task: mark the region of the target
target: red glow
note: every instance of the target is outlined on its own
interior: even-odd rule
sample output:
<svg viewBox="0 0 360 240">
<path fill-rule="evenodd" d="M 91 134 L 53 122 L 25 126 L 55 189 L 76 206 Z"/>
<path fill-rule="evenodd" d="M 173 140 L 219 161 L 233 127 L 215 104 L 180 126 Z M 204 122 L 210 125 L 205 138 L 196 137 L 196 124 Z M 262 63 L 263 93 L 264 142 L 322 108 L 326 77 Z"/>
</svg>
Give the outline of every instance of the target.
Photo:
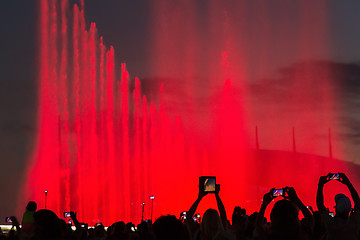
<svg viewBox="0 0 360 240">
<path fill-rule="evenodd" d="M 221 195 L 227 208 L 229 217 L 233 206 L 239 205 L 253 211 L 258 209 L 262 195 L 272 187 L 294 186 L 307 204 L 314 204 L 315 187 L 319 175 L 332 171 L 344 171 L 344 165 L 338 160 L 313 156 L 321 144 L 307 136 L 297 149 L 307 149 L 312 155 L 289 152 L 260 150 L 249 150 L 255 141 L 249 134 L 254 119 L 267 124 L 265 129 L 259 126 L 259 147 L 265 141 L 278 143 L 284 149 L 291 149 L 292 137 L 291 126 L 300 126 L 306 129 L 295 128 L 295 133 L 309 130 L 327 133 L 327 126 L 320 130 L 316 117 L 306 114 L 314 103 L 313 98 L 306 98 L 312 91 L 314 72 L 311 65 L 302 65 L 302 73 L 291 76 L 291 91 L 282 96 L 287 107 L 302 106 L 294 121 L 281 121 L 288 115 L 277 116 L 278 110 L 274 104 L 269 103 L 264 114 L 258 114 L 248 98 L 250 90 L 246 88 L 247 70 L 251 68 L 246 61 L 246 43 L 233 41 L 233 27 L 226 12 L 219 12 L 217 1 L 210 1 L 208 27 L 207 31 L 216 33 L 206 46 L 201 46 L 196 34 L 199 27 L 191 23 L 197 20 L 190 0 L 184 1 L 180 7 L 187 9 L 188 17 L 184 25 L 180 16 L 167 9 L 172 7 L 169 1 L 156 1 L 154 36 L 154 68 L 170 76 L 174 75 L 184 80 L 182 86 L 192 99 L 185 103 L 186 111 L 175 105 L 182 94 L 169 96 L 166 85 L 160 86 L 158 105 L 156 99 L 149 103 L 141 91 L 141 81 L 137 78 L 132 82 L 124 62 L 121 64 L 120 75 L 116 75 L 115 53 L 113 47 L 106 48 L 93 22 L 87 32 L 82 1 L 80 11 L 77 5 L 73 6 L 73 18 L 71 22 L 65 13 L 70 9 L 66 1 L 61 1 L 61 14 L 59 19 L 56 1 L 41 0 L 40 30 L 40 59 L 38 137 L 28 176 L 26 198 L 36 200 L 40 207 L 44 206 L 44 190 L 48 190 L 48 207 L 61 216 L 63 211 L 77 210 L 79 219 L 92 225 L 100 221 L 107 224 L 120 220 L 139 222 L 141 215 L 141 203 L 146 202 L 145 218 L 150 218 L 150 205 L 149 196 L 154 195 L 154 216 L 170 213 L 177 214 L 189 208 L 197 193 L 197 183 L 199 175 L 215 175 L 222 186 Z M 322 90 L 317 103 L 327 109 L 333 106 L 329 72 L 322 72 Z M 259 72 L 265 67 L 268 46 L 264 37 L 259 47 L 264 50 L 260 55 Z M 202 91 L 206 87 L 217 91 L 205 105 L 194 94 L 207 95 Z M 306 43 L 307 29 L 302 29 L 302 51 L 311 52 Z M 215 205 L 215 200 L 208 198 L 200 206 L 200 211 Z M 206 72 L 206 84 L 197 82 L 194 76 L 202 71 Z M 334 116 L 330 112 L 325 125 L 334 126 Z M 187 41 L 182 40 L 179 29 L 188 29 Z M 208 63 L 200 56 L 200 52 L 210 50 Z M 269 26 L 264 26 L 264 34 L 270 34 Z M 224 22 L 213 19 L 222 19 L 219 14 L 226 16 Z M 183 44 L 185 50 L 173 46 Z M 309 121 L 304 121 L 303 116 L 309 116 Z M 311 24 L 305 18 L 305 26 Z M 235 6 L 243 9 L 242 3 Z M 265 23 L 266 18 L 259 20 Z"/>
</svg>

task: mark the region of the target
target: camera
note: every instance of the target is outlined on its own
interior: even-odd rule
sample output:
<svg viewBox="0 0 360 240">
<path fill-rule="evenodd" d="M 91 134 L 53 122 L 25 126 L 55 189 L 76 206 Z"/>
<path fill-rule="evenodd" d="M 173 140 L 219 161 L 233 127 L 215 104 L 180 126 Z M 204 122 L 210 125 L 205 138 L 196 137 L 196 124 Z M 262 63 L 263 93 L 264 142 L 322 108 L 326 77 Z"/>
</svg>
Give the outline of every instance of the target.
<svg viewBox="0 0 360 240">
<path fill-rule="evenodd" d="M 274 197 L 283 196 L 285 195 L 285 193 L 284 189 L 274 189 L 272 192 L 272 196 Z"/>
<path fill-rule="evenodd" d="M 64 212 L 64 216 L 65 218 L 70 217 L 71 217 L 71 216 L 70 212 Z"/>
<path fill-rule="evenodd" d="M 331 173 L 329 179 L 332 180 L 339 180 L 340 178 L 339 173 Z"/>
<path fill-rule="evenodd" d="M 12 223 L 11 217 L 6 217 L 5 220 L 5 222 L 10 223 Z"/>
<path fill-rule="evenodd" d="M 216 177 L 212 176 L 202 176 L 200 177 L 199 178 L 199 187 L 201 191 L 209 193 L 215 193 L 216 181 Z"/>
</svg>

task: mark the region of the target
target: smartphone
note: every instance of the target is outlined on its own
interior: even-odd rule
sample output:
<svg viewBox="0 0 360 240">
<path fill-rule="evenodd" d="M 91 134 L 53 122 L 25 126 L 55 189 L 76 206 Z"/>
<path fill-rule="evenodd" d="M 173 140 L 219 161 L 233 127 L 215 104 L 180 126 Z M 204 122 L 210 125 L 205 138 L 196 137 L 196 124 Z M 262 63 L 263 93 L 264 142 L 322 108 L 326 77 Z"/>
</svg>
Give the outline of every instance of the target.
<svg viewBox="0 0 360 240">
<path fill-rule="evenodd" d="M 201 189 L 199 190 L 201 190 L 208 193 L 213 193 L 215 192 L 216 182 L 216 177 L 212 176 L 203 176 L 199 177 L 199 186 Z"/>
<path fill-rule="evenodd" d="M 66 218 L 71 216 L 70 213 L 71 212 L 64 212 L 64 217 Z"/>
<path fill-rule="evenodd" d="M 70 219 L 68 220 L 68 224 L 72 225 L 70 224 L 72 224 L 72 220 Z"/>
<path fill-rule="evenodd" d="M 196 221 L 200 220 L 200 214 L 198 213 L 193 216 L 193 219 L 196 223 Z"/>
<path fill-rule="evenodd" d="M 284 189 L 274 189 L 272 193 L 272 195 L 273 197 L 284 196 Z"/>
<path fill-rule="evenodd" d="M 6 217 L 5 220 L 7 223 L 12 223 L 11 217 Z"/>
<path fill-rule="evenodd" d="M 334 212 L 329 212 L 329 215 L 332 217 L 334 217 Z"/>
<path fill-rule="evenodd" d="M 187 215 L 187 212 L 185 211 L 183 211 L 180 216 L 182 218 L 185 220 Z"/>
<path fill-rule="evenodd" d="M 328 179 L 333 180 L 339 180 L 340 178 L 339 173 L 331 173 L 330 176 L 330 178 Z"/>
</svg>

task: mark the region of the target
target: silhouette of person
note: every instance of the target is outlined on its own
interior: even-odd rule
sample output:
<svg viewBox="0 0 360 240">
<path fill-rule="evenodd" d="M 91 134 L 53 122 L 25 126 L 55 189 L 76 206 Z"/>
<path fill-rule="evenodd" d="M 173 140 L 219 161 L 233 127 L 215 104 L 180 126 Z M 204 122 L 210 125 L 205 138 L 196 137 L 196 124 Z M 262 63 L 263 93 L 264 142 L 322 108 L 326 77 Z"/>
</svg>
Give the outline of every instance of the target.
<svg viewBox="0 0 360 240">
<path fill-rule="evenodd" d="M 331 179 L 332 174 L 330 172 L 328 175 L 319 177 L 319 180 L 316 201 L 318 209 L 320 213 L 321 219 L 325 226 L 327 234 L 327 239 L 331 240 L 334 239 L 345 239 L 350 240 L 355 239 L 359 239 L 360 223 L 360 199 L 358 194 L 348 178 L 344 173 L 339 173 L 339 178 L 335 179 Z M 349 198 L 344 194 L 340 193 L 335 196 L 335 216 L 331 217 L 329 213 L 324 204 L 323 189 L 325 184 L 331 180 L 335 180 L 347 186 L 354 202 L 354 210 L 350 215 L 351 209 L 351 202 Z"/>
<path fill-rule="evenodd" d="M 60 221 L 58 217 L 53 211 L 46 209 L 42 209 L 40 210 L 39 210 L 33 214 L 35 227 L 35 234 L 34 239 L 41 240 L 58 240 L 62 239 L 63 235 L 60 225 Z"/>
<path fill-rule="evenodd" d="M 311 237 L 313 227 L 314 223 L 313 217 L 311 213 L 302 202 L 296 193 L 294 187 L 285 187 L 284 190 L 283 198 L 275 203 L 272 210 L 270 214 L 270 228 L 268 233 L 266 230 L 264 224 L 264 216 L 266 208 L 270 202 L 278 196 L 274 195 L 274 188 L 264 195 L 262 204 L 256 220 L 256 229 L 260 239 L 307 239 Z M 305 219 L 304 223 L 304 227 L 300 224 L 299 215 L 299 210 L 301 211 Z"/>
<path fill-rule="evenodd" d="M 225 207 L 224 206 L 219 195 L 220 189 L 220 185 L 216 183 L 215 188 L 215 196 L 217 204 L 220 214 L 214 209 L 210 209 L 206 210 L 203 216 L 202 221 L 200 225 L 200 233 L 190 232 L 191 236 L 199 237 L 201 239 L 210 239 L 214 238 L 217 233 L 224 231 L 226 229 L 228 222 L 226 215 Z M 198 206 L 203 197 L 209 193 L 204 191 L 199 184 L 199 190 L 198 197 L 191 207 L 187 213 L 187 218 L 185 222 L 188 226 L 189 231 L 193 229 L 191 226 L 192 222 L 192 217 L 193 217 Z M 197 233 L 200 236 L 196 236 Z"/>
<path fill-rule="evenodd" d="M 155 221 L 153 225 L 153 231 L 156 239 L 159 240 L 166 240 L 170 239 L 177 240 L 188 240 L 189 238 L 188 233 L 185 227 L 180 220 L 175 217 L 177 216 L 172 215 L 168 215 L 166 216 L 162 216 Z"/>
<path fill-rule="evenodd" d="M 37 205 L 36 202 L 32 201 L 29 201 L 26 207 L 26 210 L 23 215 L 22 222 L 22 235 L 24 239 L 29 239 L 33 236 L 34 228 L 34 220 L 33 215 L 37 209 Z"/>
</svg>

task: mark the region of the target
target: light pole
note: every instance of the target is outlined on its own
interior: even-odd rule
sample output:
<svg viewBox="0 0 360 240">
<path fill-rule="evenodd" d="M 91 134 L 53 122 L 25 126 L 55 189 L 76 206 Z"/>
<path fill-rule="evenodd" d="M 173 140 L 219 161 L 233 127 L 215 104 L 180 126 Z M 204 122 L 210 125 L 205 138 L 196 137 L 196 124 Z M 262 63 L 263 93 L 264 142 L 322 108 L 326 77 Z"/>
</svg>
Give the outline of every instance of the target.
<svg viewBox="0 0 360 240">
<path fill-rule="evenodd" d="M 144 210 L 145 202 L 142 202 L 142 213 L 141 222 L 143 222 L 144 216 Z"/>
<path fill-rule="evenodd" d="M 155 196 L 153 194 L 151 197 L 150 195 L 151 203 L 152 203 L 151 206 L 151 221 L 152 223 L 153 213 L 153 204 Z"/>
<path fill-rule="evenodd" d="M 47 209 L 47 196 L 48 190 L 45 190 L 45 209 Z"/>
</svg>

